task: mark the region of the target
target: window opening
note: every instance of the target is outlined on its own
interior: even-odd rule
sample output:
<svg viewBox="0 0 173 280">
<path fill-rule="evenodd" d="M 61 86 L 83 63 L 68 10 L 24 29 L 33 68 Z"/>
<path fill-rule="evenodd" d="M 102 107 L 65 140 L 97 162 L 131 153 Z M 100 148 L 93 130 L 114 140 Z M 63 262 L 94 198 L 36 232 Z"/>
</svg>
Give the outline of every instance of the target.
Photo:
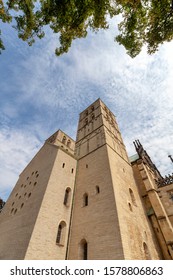
<svg viewBox="0 0 173 280">
<path fill-rule="evenodd" d="M 70 192 L 71 192 L 70 188 L 68 188 L 65 190 L 64 201 L 65 202 L 63 202 L 65 206 L 68 206 L 69 201 L 70 197 Z"/>
<path fill-rule="evenodd" d="M 131 204 L 129 202 L 128 205 L 131 212 L 133 211 L 132 208 Z"/>
<path fill-rule="evenodd" d="M 69 141 L 68 139 L 67 146 L 70 147 L 71 143 L 70 139 Z"/>
<path fill-rule="evenodd" d="M 83 260 L 87 260 L 88 258 L 88 244 L 86 240 L 84 239 L 82 240 L 81 241 L 79 245 L 80 246 L 79 250 L 80 248 L 79 253 L 79 259 Z"/>
<path fill-rule="evenodd" d="M 62 168 L 66 167 L 65 166 L 65 163 L 63 163 Z"/>
<path fill-rule="evenodd" d="M 85 193 L 83 196 L 83 204 L 84 208 L 86 206 L 88 206 L 88 194 Z"/>
<path fill-rule="evenodd" d="M 147 244 L 144 242 L 143 243 L 143 247 L 145 255 L 146 260 L 151 260 L 151 256 L 149 251 L 148 248 Z"/>
<path fill-rule="evenodd" d="M 56 242 L 58 245 L 60 243 L 61 237 L 62 225 L 60 224 L 58 228 L 58 230 Z"/>
<path fill-rule="evenodd" d="M 134 206 L 137 206 L 135 197 L 133 192 L 131 188 L 129 188 L 129 192 L 131 197 L 131 200 Z"/>
<path fill-rule="evenodd" d="M 63 221 L 59 224 L 58 229 L 56 240 L 56 244 L 61 245 L 63 246 L 65 241 L 65 237 L 66 223 Z"/>
<path fill-rule="evenodd" d="M 62 143 L 65 144 L 66 142 L 66 136 L 63 136 Z"/>
<path fill-rule="evenodd" d="M 100 192 L 100 188 L 97 184 L 96 189 L 96 194 L 99 194 Z"/>
</svg>

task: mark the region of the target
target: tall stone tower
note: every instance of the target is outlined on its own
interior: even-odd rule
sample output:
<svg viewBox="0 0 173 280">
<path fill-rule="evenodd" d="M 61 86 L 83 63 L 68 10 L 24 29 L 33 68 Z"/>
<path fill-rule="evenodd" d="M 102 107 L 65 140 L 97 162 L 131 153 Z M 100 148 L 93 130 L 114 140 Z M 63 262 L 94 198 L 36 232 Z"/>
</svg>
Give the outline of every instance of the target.
<svg viewBox="0 0 173 280">
<path fill-rule="evenodd" d="M 76 160 L 74 157 L 74 152 L 75 142 L 63 132 L 59 130 L 48 139 L 40 150 L 20 175 L 19 179 L 8 200 L 0 216 L 0 230 L 1 234 L 0 243 L 0 259 L 65 259 L 71 213 L 72 199 L 76 169 Z M 61 232 L 61 241 L 60 237 Z"/>
<path fill-rule="evenodd" d="M 148 258 L 159 259 L 159 251 L 152 237 L 152 233 L 148 222 L 146 218 L 145 213 L 134 178 L 133 173 L 119 129 L 113 114 L 100 99 L 99 99 L 80 114 L 77 136 L 75 152 L 78 162 L 75 191 L 74 206 L 72 217 L 70 236 L 70 241 L 68 251 L 68 259 L 146 259 Z"/>
</svg>

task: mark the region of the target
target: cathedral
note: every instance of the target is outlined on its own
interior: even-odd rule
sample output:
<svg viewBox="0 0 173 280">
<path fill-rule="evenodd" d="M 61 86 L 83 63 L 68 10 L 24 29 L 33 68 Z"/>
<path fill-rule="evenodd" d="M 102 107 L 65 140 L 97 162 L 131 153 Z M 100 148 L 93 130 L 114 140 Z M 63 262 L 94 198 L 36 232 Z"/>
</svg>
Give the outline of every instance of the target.
<svg viewBox="0 0 173 280">
<path fill-rule="evenodd" d="M 0 259 L 5 260 L 150 260 L 173 260 L 173 175 L 163 177 L 139 141 L 135 141 L 136 154 L 129 158 L 114 115 L 102 101 L 98 99 L 81 113 L 80 112 L 76 140 L 75 141 L 60 129 L 47 139 L 42 147 L 22 172 L 0 215 Z"/>
</svg>

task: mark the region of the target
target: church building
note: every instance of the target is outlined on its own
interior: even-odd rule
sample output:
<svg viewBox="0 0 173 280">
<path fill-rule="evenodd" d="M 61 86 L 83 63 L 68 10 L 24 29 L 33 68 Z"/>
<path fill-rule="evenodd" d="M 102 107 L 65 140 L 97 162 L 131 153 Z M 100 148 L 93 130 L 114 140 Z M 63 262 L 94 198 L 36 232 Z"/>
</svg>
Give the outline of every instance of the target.
<svg viewBox="0 0 173 280">
<path fill-rule="evenodd" d="M 135 141 L 136 154 L 129 158 L 114 115 L 102 101 L 98 99 L 80 114 L 77 132 L 76 142 L 60 129 L 47 139 L 42 147 L 22 172 L 0 215 L 0 259 L 5 260 L 108 260 L 173 260 L 173 175 L 163 177 L 139 141 Z"/>
</svg>

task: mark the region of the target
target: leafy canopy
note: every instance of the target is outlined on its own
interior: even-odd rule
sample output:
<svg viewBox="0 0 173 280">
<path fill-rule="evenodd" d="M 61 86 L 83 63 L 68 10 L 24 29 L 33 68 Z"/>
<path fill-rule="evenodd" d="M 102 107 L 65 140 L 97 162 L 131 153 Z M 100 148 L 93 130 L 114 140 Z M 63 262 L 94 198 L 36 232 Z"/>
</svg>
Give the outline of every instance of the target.
<svg viewBox="0 0 173 280">
<path fill-rule="evenodd" d="M 56 55 L 60 55 L 68 51 L 74 39 L 86 37 L 89 29 L 96 33 L 100 29 L 105 29 L 109 28 L 108 19 L 121 14 L 122 22 L 118 24 L 119 34 L 114 40 L 124 46 L 131 57 L 134 57 L 139 54 L 143 46 L 146 45 L 150 55 L 158 50 L 159 45 L 167 41 L 171 41 L 173 37 L 173 0 L 38 0 L 10 0 L 6 1 L 0 0 L 0 20 L 5 23 L 13 23 L 14 27 L 18 33 L 18 37 L 25 41 L 31 46 L 37 38 L 44 38 L 44 27 L 48 25 L 52 29 L 54 33 L 58 33 L 60 46 L 55 51 Z M 1 38 L 0 37 L 0 52 L 5 49 Z"/>
</svg>

